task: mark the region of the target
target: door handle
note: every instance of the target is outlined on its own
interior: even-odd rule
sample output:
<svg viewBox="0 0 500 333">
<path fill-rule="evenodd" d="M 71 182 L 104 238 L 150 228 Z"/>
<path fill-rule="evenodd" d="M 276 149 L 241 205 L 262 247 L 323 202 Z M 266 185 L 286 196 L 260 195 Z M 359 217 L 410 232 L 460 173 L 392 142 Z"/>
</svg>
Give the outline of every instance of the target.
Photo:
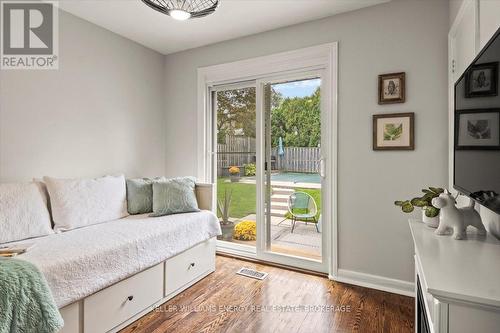
<svg viewBox="0 0 500 333">
<path fill-rule="evenodd" d="M 320 177 L 324 178 L 326 177 L 326 173 L 325 168 L 326 168 L 325 163 L 325 159 L 326 158 L 322 157 L 320 159 Z"/>
</svg>

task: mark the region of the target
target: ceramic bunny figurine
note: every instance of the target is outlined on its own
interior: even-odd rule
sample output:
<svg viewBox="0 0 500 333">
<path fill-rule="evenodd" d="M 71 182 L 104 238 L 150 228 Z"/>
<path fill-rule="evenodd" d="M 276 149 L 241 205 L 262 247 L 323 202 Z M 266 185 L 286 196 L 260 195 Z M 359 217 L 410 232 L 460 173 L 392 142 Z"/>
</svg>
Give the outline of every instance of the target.
<svg viewBox="0 0 500 333">
<path fill-rule="evenodd" d="M 439 195 L 439 197 L 433 199 L 432 202 L 433 206 L 440 209 L 440 221 L 439 226 L 435 232 L 438 235 L 444 235 L 452 228 L 454 238 L 458 240 L 466 238 L 466 229 L 468 225 L 473 226 L 478 229 L 478 234 L 486 234 L 486 230 L 481 221 L 480 215 L 474 208 L 474 200 L 470 200 L 469 206 L 462 208 L 457 208 L 455 205 L 456 202 L 452 195 L 445 189 L 445 192 Z"/>
</svg>

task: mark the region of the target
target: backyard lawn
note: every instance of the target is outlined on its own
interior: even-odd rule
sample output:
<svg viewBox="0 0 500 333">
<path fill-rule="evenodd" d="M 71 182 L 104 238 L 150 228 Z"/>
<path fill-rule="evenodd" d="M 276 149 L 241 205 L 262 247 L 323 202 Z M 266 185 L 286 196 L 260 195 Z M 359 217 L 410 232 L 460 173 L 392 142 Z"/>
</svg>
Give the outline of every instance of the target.
<svg viewBox="0 0 500 333">
<path fill-rule="evenodd" d="M 225 190 L 229 196 L 232 190 L 232 196 L 229 214 L 230 217 L 235 218 L 241 218 L 251 214 L 256 214 L 256 188 L 255 184 L 248 184 L 227 182 L 228 178 L 218 178 L 217 183 L 217 196 L 218 200 L 223 201 Z M 220 218 L 220 213 L 218 210 L 217 214 Z"/>
<path fill-rule="evenodd" d="M 217 199 L 223 201 L 225 190 L 227 190 L 228 195 L 232 190 L 232 198 L 230 208 L 229 216 L 233 218 L 241 218 L 251 214 L 256 214 L 256 185 L 252 184 L 238 183 L 239 182 L 232 183 L 228 181 L 228 178 L 218 178 L 217 183 Z M 321 193 L 319 189 L 303 189 L 297 188 L 296 191 L 302 191 L 308 193 L 313 197 L 317 204 L 319 212 L 321 209 Z M 221 213 L 217 212 L 219 218 Z"/>
</svg>

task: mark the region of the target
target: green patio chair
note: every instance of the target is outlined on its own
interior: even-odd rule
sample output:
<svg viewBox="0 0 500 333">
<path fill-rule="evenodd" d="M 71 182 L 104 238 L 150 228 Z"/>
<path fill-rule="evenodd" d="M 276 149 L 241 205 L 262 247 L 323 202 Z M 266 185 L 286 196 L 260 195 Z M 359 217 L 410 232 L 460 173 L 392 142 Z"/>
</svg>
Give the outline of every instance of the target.
<svg viewBox="0 0 500 333">
<path fill-rule="evenodd" d="M 319 234 L 318 224 L 318 220 L 316 216 L 318 212 L 317 205 L 313 197 L 307 193 L 303 192 L 295 192 L 289 196 L 288 201 L 288 210 L 292 218 L 292 225 L 291 234 L 294 231 L 295 225 L 297 221 L 308 223 L 314 223 L 317 231 Z"/>
</svg>

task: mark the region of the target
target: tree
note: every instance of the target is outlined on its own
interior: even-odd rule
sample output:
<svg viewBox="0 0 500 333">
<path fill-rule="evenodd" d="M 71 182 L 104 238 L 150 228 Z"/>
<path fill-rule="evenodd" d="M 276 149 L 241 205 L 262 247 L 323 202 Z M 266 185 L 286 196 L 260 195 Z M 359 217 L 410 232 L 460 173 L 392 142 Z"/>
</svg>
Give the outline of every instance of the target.
<svg viewBox="0 0 500 333">
<path fill-rule="evenodd" d="M 281 104 L 283 102 L 284 98 L 281 92 L 277 91 L 271 86 L 271 108 L 272 110 L 278 108 Z"/>
<path fill-rule="evenodd" d="M 256 125 L 256 114 L 255 109 L 256 105 L 255 98 L 255 88 L 251 87 L 247 88 L 235 89 L 220 91 L 217 92 L 217 125 L 218 135 L 217 139 L 218 143 L 224 143 L 226 135 L 235 135 L 237 134 L 249 137 L 255 137 Z"/>
<path fill-rule="evenodd" d="M 272 146 L 276 147 L 281 136 L 285 146 L 302 147 L 317 147 L 320 143 L 320 90 L 319 86 L 312 95 L 304 97 L 284 98 L 282 94 L 274 90 L 271 85 L 271 133 Z M 217 143 L 225 143 L 225 135 L 239 135 L 256 138 L 256 93 L 254 87 L 217 91 L 217 128 L 218 132 Z"/>
<path fill-rule="evenodd" d="M 286 98 L 282 100 L 278 107 L 272 109 L 271 117 L 272 145 L 277 147 L 280 136 L 282 137 L 284 146 L 301 147 L 316 147 L 320 144 L 321 130 L 320 92 L 319 86 L 311 96 L 290 98 Z"/>
</svg>

